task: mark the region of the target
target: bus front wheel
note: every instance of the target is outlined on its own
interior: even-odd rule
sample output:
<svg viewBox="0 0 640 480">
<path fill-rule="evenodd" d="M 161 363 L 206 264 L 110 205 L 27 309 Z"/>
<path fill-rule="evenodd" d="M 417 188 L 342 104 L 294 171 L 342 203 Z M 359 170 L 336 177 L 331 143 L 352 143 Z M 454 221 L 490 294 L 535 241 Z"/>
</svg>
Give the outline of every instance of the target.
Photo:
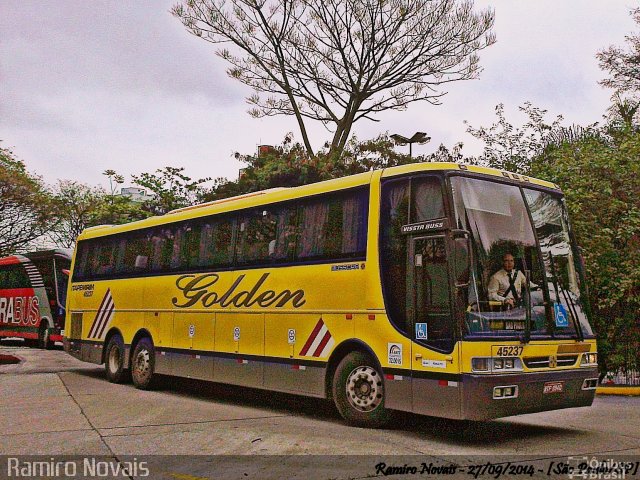
<svg viewBox="0 0 640 480">
<path fill-rule="evenodd" d="M 153 344 L 149 338 L 142 338 L 137 344 L 134 351 L 131 362 L 131 370 L 133 382 L 136 388 L 145 390 L 153 388 L 155 377 L 154 373 L 155 365 L 155 353 Z"/>
<path fill-rule="evenodd" d="M 379 427 L 388 422 L 390 414 L 384 405 L 384 382 L 381 374 L 374 361 L 369 355 L 356 351 L 349 354 L 338 364 L 333 380 L 332 391 L 334 400 L 337 408 L 342 417 L 352 425 L 364 427 Z"/>
<path fill-rule="evenodd" d="M 112 383 L 123 383 L 127 377 L 127 372 L 125 368 L 124 361 L 125 351 L 123 339 L 118 335 L 114 335 L 109 341 L 105 353 L 105 368 L 107 380 Z"/>
</svg>

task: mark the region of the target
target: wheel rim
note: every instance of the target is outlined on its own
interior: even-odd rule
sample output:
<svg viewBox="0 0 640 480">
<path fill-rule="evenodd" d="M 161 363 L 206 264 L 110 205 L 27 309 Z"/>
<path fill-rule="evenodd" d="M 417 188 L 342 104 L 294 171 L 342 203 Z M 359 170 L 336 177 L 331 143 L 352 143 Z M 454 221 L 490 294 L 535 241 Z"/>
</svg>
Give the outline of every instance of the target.
<svg viewBox="0 0 640 480">
<path fill-rule="evenodd" d="M 374 368 L 367 366 L 359 366 L 350 373 L 347 379 L 346 386 L 346 392 L 348 401 L 352 407 L 361 412 L 369 412 L 377 408 L 381 403 L 383 398 L 382 381 L 379 374 Z"/>
<path fill-rule="evenodd" d="M 150 354 L 147 349 L 143 349 L 139 351 L 134 360 L 134 369 L 136 376 L 140 379 L 144 379 L 149 375 L 151 371 L 151 367 Z"/>
<path fill-rule="evenodd" d="M 110 372 L 115 373 L 119 370 L 120 366 L 120 352 L 119 347 L 116 345 L 111 348 L 109 355 L 109 368 Z"/>
</svg>

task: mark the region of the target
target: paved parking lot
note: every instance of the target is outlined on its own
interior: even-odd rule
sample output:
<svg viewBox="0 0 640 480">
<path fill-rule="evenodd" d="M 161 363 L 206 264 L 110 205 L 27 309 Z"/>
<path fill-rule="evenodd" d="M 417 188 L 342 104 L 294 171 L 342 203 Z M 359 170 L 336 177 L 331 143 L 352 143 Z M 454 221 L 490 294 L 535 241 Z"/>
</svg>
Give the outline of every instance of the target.
<svg viewBox="0 0 640 480">
<path fill-rule="evenodd" d="M 329 402 L 249 389 L 168 378 L 158 391 L 139 391 L 129 384 L 117 385 L 106 382 L 101 367 L 77 361 L 59 349 L 51 351 L 23 348 L 20 343 L 1 342 L 0 353 L 16 355 L 24 361 L 20 364 L 0 366 L 0 402 L 1 416 L 0 455 L 92 455 L 118 459 L 155 455 L 172 457 L 154 457 L 166 478 L 220 478 L 207 475 L 215 457 L 219 468 L 224 464 L 240 478 L 283 478 L 365 478 L 376 474 L 375 465 L 395 455 L 410 456 L 415 459 L 437 461 L 453 458 L 462 463 L 500 458 L 521 462 L 531 458 L 544 467 L 549 461 L 567 461 L 567 456 L 620 455 L 640 459 L 640 397 L 597 397 L 593 407 L 526 415 L 487 422 L 459 422 L 401 414 L 395 427 L 377 430 L 353 428 L 345 425 Z M 325 463 L 329 471 L 314 468 L 315 476 L 298 475 L 302 464 L 311 461 Z M 356 462 L 319 455 L 364 455 Z M 262 464 L 259 474 L 248 467 Z M 339 466 L 339 473 L 330 473 L 331 467 Z M 194 461 L 185 455 L 202 455 Z M 244 468 L 232 465 L 240 460 Z"/>
</svg>

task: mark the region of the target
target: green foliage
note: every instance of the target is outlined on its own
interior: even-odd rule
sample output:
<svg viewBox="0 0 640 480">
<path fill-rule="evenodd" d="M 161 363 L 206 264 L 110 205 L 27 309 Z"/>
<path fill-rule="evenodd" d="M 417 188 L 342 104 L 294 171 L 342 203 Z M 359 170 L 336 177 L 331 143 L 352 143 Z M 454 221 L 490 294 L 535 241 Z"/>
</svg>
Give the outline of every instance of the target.
<svg viewBox="0 0 640 480">
<path fill-rule="evenodd" d="M 610 123 L 602 127 L 597 125 L 563 127 L 560 116 L 550 123 L 545 121 L 546 111 L 526 103 L 518 109 L 527 115 L 527 121 L 522 126 L 515 126 L 506 119 L 503 105 L 496 106 L 498 121 L 490 127 L 468 128 L 468 132 L 485 142 L 484 152 L 477 160 L 489 166 L 530 175 L 554 182 L 564 190 L 575 236 L 582 248 L 592 309 L 591 319 L 598 335 L 601 372 L 615 371 L 619 368 L 640 368 L 640 187 L 640 129 L 634 122 L 639 103 L 616 96 L 616 101 L 610 109 Z"/>
<path fill-rule="evenodd" d="M 267 153 L 257 156 L 235 154 L 246 165 L 237 181 L 232 181 L 222 178 L 216 179 L 212 187 L 201 195 L 202 201 L 211 201 L 247 193 L 278 187 L 293 187 L 378 169 L 411 163 L 442 161 L 458 162 L 463 160 L 461 143 L 454 146 L 451 151 L 442 144 L 434 154 L 424 156 L 412 157 L 397 152 L 395 145 L 387 133 L 379 135 L 377 138 L 360 142 L 356 137 L 351 138 L 341 156 L 332 155 L 327 147 L 311 158 L 304 146 L 293 141 L 293 135 L 289 132 L 280 146 L 270 148 Z"/>
<path fill-rule="evenodd" d="M 601 370 L 612 371 L 623 365 L 629 366 L 629 353 L 634 352 L 631 364 L 640 367 L 638 352 L 640 341 L 640 164 L 640 133 L 631 128 L 607 130 L 610 139 L 589 137 L 547 148 L 546 152 L 531 162 L 531 174 L 557 183 L 564 191 L 575 235 L 583 249 L 595 325 L 598 334 L 601 353 Z"/>
<path fill-rule="evenodd" d="M 635 33 L 625 36 L 627 49 L 616 46 L 611 46 L 599 52 L 596 56 L 599 61 L 600 68 L 608 74 L 608 78 L 604 79 L 600 83 L 605 86 L 613 89 L 618 93 L 634 93 L 636 94 L 640 92 L 640 34 Z M 635 8 L 630 12 L 636 24 L 640 26 L 640 8 Z"/>
<path fill-rule="evenodd" d="M 142 205 L 132 201 L 126 197 L 115 194 L 115 187 L 111 186 L 111 194 L 99 187 L 94 188 L 76 181 L 60 180 L 53 191 L 53 200 L 55 207 L 56 226 L 50 231 L 48 236 L 56 245 L 70 248 L 74 246 L 77 236 L 86 228 L 93 226 L 105 224 L 120 224 L 142 219 L 148 217 L 150 213 L 142 209 Z"/>
<path fill-rule="evenodd" d="M 76 181 L 60 180 L 54 189 L 53 194 L 55 209 L 55 214 L 58 220 L 56 227 L 48 234 L 57 246 L 70 248 L 74 246 L 77 237 L 83 229 L 91 225 L 93 214 L 104 193 L 97 189 L 93 189 L 86 185 Z"/>
<path fill-rule="evenodd" d="M 201 185 L 211 180 L 210 178 L 194 180 L 184 174 L 184 167 L 167 167 L 156 170 L 155 173 L 142 173 L 139 175 L 132 175 L 133 183 L 150 190 L 154 195 L 153 200 L 145 202 L 144 208 L 154 214 L 163 214 L 175 209 L 184 207 L 198 203 L 205 191 Z"/>
<path fill-rule="evenodd" d="M 51 198 L 41 178 L 28 172 L 24 163 L 14 157 L 13 153 L 9 149 L 0 148 L 0 256 L 28 249 L 29 244 L 50 230 L 55 222 L 51 215 Z"/>
<path fill-rule="evenodd" d="M 468 124 L 467 132 L 485 143 L 483 153 L 478 159 L 479 163 L 496 168 L 527 175 L 531 159 L 535 156 L 541 154 L 555 132 L 559 131 L 563 117 L 559 114 L 550 124 L 545 121 L 547 111 L 533 106 L 529 101 L 517 108 L 527 116 L 527 120 L 521 127 L 515 126 L 506 119 L 503 104 L 496 105 L 495 110 L 498 121 L 489 127 L 483 127 L 475 128 Z"/>
</svg>

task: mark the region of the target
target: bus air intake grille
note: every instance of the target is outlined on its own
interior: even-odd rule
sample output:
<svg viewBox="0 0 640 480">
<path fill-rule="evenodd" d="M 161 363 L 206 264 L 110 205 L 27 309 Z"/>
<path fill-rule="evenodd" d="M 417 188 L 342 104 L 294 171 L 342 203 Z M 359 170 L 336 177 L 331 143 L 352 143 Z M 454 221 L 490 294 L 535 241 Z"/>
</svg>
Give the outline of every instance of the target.
<svg viewBox="0 0 640 480">
<path fill-rule="evenodd" d="M 75 312 L 71 314 L 71 326 L 69 336 L 68 338 L 73 339 L 80 339 L 82 334 L 82 326 L 83 312 Z"/>
<path fill-rule="evenodd" d="M 526 367 L 530 369 L 534 369 L 549 368 L 552 364 L 551 357 L 545 356 L 541 356 L 539 357 L 527 357 L 523 358 L 524 363 Z M 561 356 L 558 356 L 556 360 L 556 365 L 552 365 L 555 367 L 566 367 L 573 366 L 577 361 L 579 355 L 565 355 Z"/>
</svg>

